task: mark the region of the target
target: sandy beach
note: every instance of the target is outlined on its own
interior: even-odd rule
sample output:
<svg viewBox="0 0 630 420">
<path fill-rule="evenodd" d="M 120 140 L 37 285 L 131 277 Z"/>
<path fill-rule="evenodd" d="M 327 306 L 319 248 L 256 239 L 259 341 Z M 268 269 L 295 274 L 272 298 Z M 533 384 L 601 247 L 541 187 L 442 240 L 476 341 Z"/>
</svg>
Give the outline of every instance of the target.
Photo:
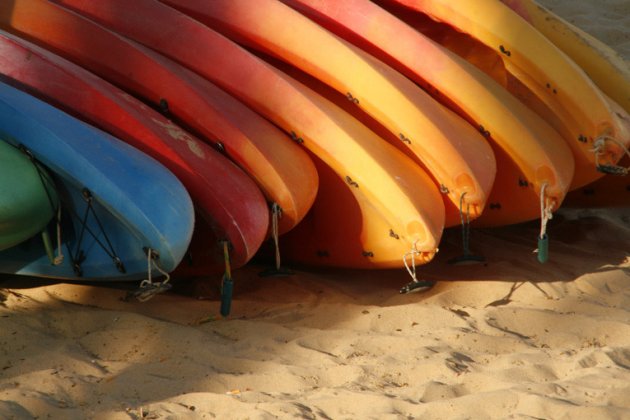
<svg viewBox="0 0 630 420">
<path fill-rule="evenodd" d="M 487 259 L 483 265 L 452 266 L 447 261 L 461 252 L 460 230 L 446 230 L 437 259 L 417 271 L 421 278 L 439 282 L 424 293 L 398 294 L 399 288 L 411 280 L 406 270 L 372 271 L 310 270 L 295 268 L 292 277 L 259 277 L 264 266 L 252 264 L 234 273 L 235 293 L 230 318 L 220 318 L 217 283 L 185 286 L 142 303 L 124 300 L 129 285 L 47 283 L 31 279 L 0 276 L 0 418 L 5 419 L 258 419 L 289 418 L 322 419 L 506 419 L 630 419 L 630 209 L 563 209 L 549 222 L 550 262 L 540 265 L 534 253 L 539 222 L 494 229 L 476 229 L 471 232 L 471 249 Z M 541 3 L 606 43 L 630 60 L 630 2 L 626 0 L 577 1 L 571 0 L 545 0 Z"/>
</svg>

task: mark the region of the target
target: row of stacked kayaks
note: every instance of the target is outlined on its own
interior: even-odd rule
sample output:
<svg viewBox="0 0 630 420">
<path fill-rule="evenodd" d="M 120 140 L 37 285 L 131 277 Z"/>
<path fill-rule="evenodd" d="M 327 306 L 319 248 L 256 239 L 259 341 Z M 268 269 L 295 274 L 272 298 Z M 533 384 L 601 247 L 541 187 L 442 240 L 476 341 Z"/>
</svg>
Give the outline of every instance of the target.
<svg viewBox="0 0 630 420">
<path fill-rule="evenodd" d="M 355 268 L 391 268 L 428 263 L 436 253 L 445 227 L 492 227 L 540 219 L 542 244 L 547 221 L 561 205 L 630 205 L 627 147 L 630 143 L 630 71 L 627 64 L 610 49 L 530 0 L 98 0 L 3 0 L 0 9 L 0 272 L 68 279 L 112 279 L 141 280 L 168 273 L 180 276 L 212 275 L 245 265 L 265 243 L 272 243 L 285 261 L 310 265 Z"/>
</svg>

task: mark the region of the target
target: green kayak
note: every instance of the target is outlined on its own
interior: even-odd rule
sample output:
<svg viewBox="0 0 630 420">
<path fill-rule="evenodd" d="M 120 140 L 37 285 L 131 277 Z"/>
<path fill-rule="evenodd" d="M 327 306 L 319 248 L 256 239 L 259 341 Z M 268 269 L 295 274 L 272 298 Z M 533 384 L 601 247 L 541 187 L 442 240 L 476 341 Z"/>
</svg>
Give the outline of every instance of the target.
<svg viewBox="0 0 630 420">
<path fill-rule="evenodd" d="M 0 138 L 0 251 L 11 247 L 41 232 L 54 215 L 58 200 L 51 177 L 41 164 L 34 162 L 27 154 Z"/>
</svg>

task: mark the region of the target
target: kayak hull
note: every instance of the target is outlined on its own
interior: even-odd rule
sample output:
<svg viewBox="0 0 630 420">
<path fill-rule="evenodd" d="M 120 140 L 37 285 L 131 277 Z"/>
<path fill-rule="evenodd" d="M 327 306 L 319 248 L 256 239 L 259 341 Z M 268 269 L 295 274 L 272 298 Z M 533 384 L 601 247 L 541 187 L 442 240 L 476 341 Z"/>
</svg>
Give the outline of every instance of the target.
<svg viewBox="0 0 630 420">
<path fill-rule="evenodd" d="M 65 255 L 62 264 L 52 265 L 42 241 L 36 238 L 0 253 L 0 272 L 67 279 L 113 279 L 138 280 L 148 275 L 147 251 L 153 249 L 156 263 L 165 271 L 172 271 L 182 259 L 190 241 L 194 225 L 194 214 L 192 202 L 186 190 L 173 174 L 157 162 L 121 141 L 5 84 L 0 84 L 0 135 L 13 144 L 21 144 L 53 174 L 62 209 L 60 247 L 56 251 Z M 156 267 L 154 274 L 159 275 L 160 271 Z"/>
<path fill-rule="evenodd" d="M 247 249 L 246 255 L 251 257 L 258 249 L 266 236 L 269 222 L 267 204 L 257 185 L 239 168 L 209 145 L 183 130 L 176 124 L 119 89 L 85 70 L 50 52 L 0 30 L 0 73 L 5 79 L 36 96 L 110 133 L 154 158 L 175 174 L 188 190 L 199 214 L 198 223 L 212 226 L 217 241 L 205 242 L 208 249 L 222 258 L 222 250 L 217 239 L 228 240 L 237 249 Z M 235 267 L 244 264 L 248 259 L 235 257 Z"/>
<path fill-rule="evenodd" d="M 58 204 L 58 197 L 54 188 L 53 181 L 47 170 L 42 166 L 32 160 L 23 152 L 5 141 L 0 140 L 0 251 L 4 250 L 24 241 L 42 231 L 56 212 Z"/>
</svg>

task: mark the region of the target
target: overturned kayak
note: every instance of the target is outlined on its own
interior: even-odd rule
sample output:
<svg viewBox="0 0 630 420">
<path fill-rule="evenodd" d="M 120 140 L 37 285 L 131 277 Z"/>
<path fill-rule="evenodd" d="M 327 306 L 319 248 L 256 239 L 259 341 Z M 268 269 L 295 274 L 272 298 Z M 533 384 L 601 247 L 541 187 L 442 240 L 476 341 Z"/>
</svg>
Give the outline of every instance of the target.
<svg viewBox="0 0 630 420">
<path fill-rule="evenodd" d="M 113 135 L 149 155 L 167 167 L 185 186 L 193 201 L 198 215 L 196 229 L 203 228 L 202 224 L 207 224 L 212 234 L 205 234 L 201 244 L 208 252 L 207 258 L 219 267 L 223 267 L 223 251 L 219 240 L 226 240 L 231 244 L 233 265 L 237 267 L 247 262 L 266 237 L 269 215 L 265 198 L 258 187 L 250 177 L 218 151 L 128 94 L 86 70 L 54 54 L 20 38 L 0 30 L 0 73 L 8 82 L 57 107 Z"/>
<path fill-rule="evenodd" d="M 7 142 L 5 138 L 0 138 L 0 251 L 24 241 L 42 231 L 56 212 L 58 205 L 58 199 L 51 176 L 44 167 L 29 157 L 26 151 L 22 151 Z"/>
<path fill-rule="evenodd" d="M 540 193 L 544 190 L 545 198 L 557 208 L 564 198 L 573 178 L 574 160 L 570 149 L 562 137 L 541 118 L 490 77 L 472 64 L 433 41 L 369 0 L 346 0 L 342 3 L 323 0 L 281 0 L 340 37 L 369 53 L 414 81 L 439 102 L 455 111 L 481 132 L 493 149 L 497 164 L 497 175 L 484 212 L 475 221 L 477 226 L 495 226 L 522 222 L 540 217 Z M 459 208 L 452 206 L 456 223 L 460 223 Z M 187 0 L 167 0 L 181 3 Z M 447 225 L 449 219 L 447 205 Z"/>
<path fill-rule="evenodd" d="M 457 2 L 442 0 L 419 1 L 415 0 L 376 0 L 380 4 L 430 38 L 473 63 L 494 78 L 527 106 L 544 119 L 563 136 L 572 151 L 575 162 L 575 170 L 570 190 L 583 186 L 603 176 L 602 172 L 615 171 L 617 162 L 623 157 L 624 150 L 630 143 L 630 134 L 624 126 L 624 119 L 628 119 L 628 115 L 605 96 L 581 68 L 548 39 L 500 1 L 486 0 L 461 0 Z"/>
<path fill-rule="evenodd" d="M 53 174 L 61 205 L 61 217 L 56 234 L 50 234 L 52 245 L 37 237 L 0 252 L 0 272 L 74 280 L 80 279 L 101 280 L 111 279 L 140 280 L 148 275 L 148 267 L 152 267 L 151 273 L 156 275 L 173 270 L 183 257 L 190 241 L 194 225 L 194 213 L 191 199 L 181 183 L 171 172 L 151 158 L 119 140 L 60 111 L 23 92 L 3 83 L 0 87 L 0 136 L 15 145 L 22 145 L 36 160 Z"/>
<path fill-rule="evenodd" d="M 534 0 L 501 0 L 501 2 L 513 10 L 579 65 L 599 88 L 622 107 L 626 112 L 630 114 L 630 67 L 617 52 L 596 38 L 560 17 Z"/>
<path fill-rule="evenodd" d="M 278 1 L 260 0 L 253 3 L 243 0 L 200 2 L 185 0 L 166 0 L 164 2 L 180 10 L 233 40 L 253 49 L 270 55 L 300 69 L 334 89 L 361 112 L 365 112 L 389 131 L 392 144 L 409 154 L 430 174 L 443 192 L 445 205 L 458 207 L 461 199 L 470 209 L 470 218 L 477 218 L 483 210 L 495 176 L 494 154 L 481 133 L 458 116 L 437 102 L 419 87 L 386 64 L 339 38 L 294 10 Z M 74 0 L 64 0 L 63 4 L 75 4 Z"/>
<path fill-rule="evenodd" d="M 320 182 L 319 195 L 340 185 L 347 191 L 349 200 L 338 206 L 328 207 L 324 213 L 314 212 L 315 217 L 340 236 L 334 238 L 318 237 L 308 238 L 309 249 L 319 248 L 331 242 L 339 244 L 349 240 L 354 242 L 351 253 L 345 247 L 337 253 L 330 250 L 323 264 L 344 267 L 398 267 L 403 265 L 402 256 L 412 249 L 423 255 L 417 261 L 427 262 L 434 256 L 444 225 L 444 205 L 436 186 L 423 170 L 400 151 L 377 136 L 355 119 L 319 95 L 209 28 L 169 7 L 154 1 L 137 1 L 124 3 L 99 2 L 93 13 L 85 13 L 90 18 L 176 60 L 209 79 L 291 134 L 294 139 L 333 171 L 336 185 Z M 343 227 L 355 213 L 349 213 L 346 203 L 355 206 L 367 234 L 347 236 L 333 226 Z M 167 35 L 159 28 L 178 28 Z M 316 256 L 313 252 L 303 252 L 309 260 Z M 184 47 L 195 44 L 195 50 Z"/>
<path fill-rule="evenodd" d="M 143 100 L 173 119 L 213 147 L 217 148 L 249 175 L 255 182 L 270 203 L 276 203 L 283 211 L 279 223 L 280 234 L 289 230 L 299 222 L 311 206 L 317 190 L 317 173 L 307 154 L 276 126 L 215 85 L 163 56 L 107 29 L 91 20 L 60 6 L 44 0 L 16 0 L 9 3 L 0 4 L 0 27 L 40 46 L 88 70 L 134 96 Z M 252 257 L 260 244 L 260 236 L 256 231 L 252 236 L 245 227 L 242 239 L 235 228 L 221 236 L 227 236 L 231 243 L 233 263 L 240 266 Z M 223 227 L 230 226 L 222 221 Z"/>
</svg>

